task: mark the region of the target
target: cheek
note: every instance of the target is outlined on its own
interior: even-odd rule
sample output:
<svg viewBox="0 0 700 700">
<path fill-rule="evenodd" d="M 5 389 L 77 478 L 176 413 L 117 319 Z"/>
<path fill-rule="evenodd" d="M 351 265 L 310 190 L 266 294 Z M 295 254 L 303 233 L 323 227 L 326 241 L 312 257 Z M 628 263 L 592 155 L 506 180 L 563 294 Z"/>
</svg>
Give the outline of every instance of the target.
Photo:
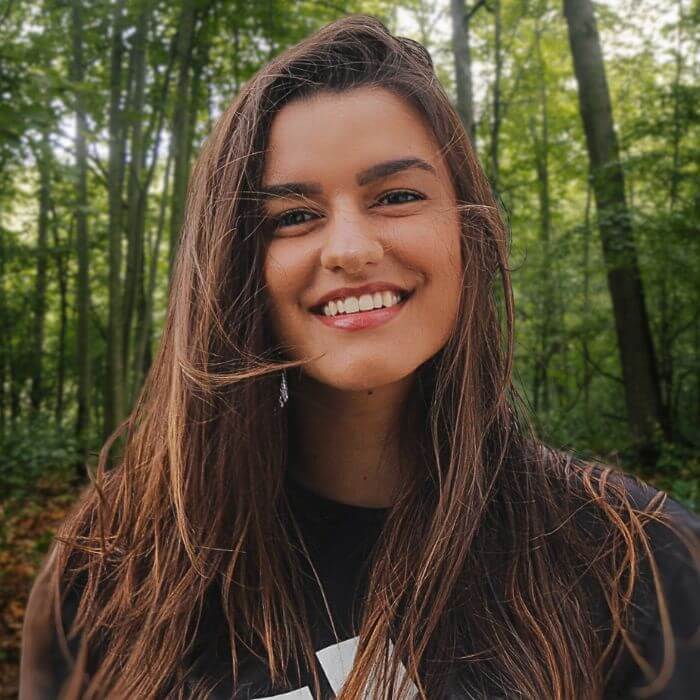
<svg viewBox="0 0 700 700">
<path fill-rule="evenodd" d="M 461 219 L 458 212 L 455 208 L 451 208 L 443 214 L 440 224 L 440 234 L 436 237 L 438 241 L 434 253 L 437 259 L 436 266 L 442 267 L 444 271 L 445 283 L 449 289 L 451 296 L 454 296 L 453 304 L 459 303 L 457 297 L 462 284 L 463 267 Z"/>
<path fill-rule="evenodd" d="M 303 275 L 303 258 L 297 255 L 280 241 L 279 243 L 274 242 L 269 246 L 264 263 L 264 276 L 266 287 L 272 303 L 276 307 L 292 303 L 298 296 Z"/>
<path fill-rule="evenodd" d="M 428 230 L 428 235 L 416 235 L 411 237 L 410 246 L 406 246 L 406 254 L 410 256 L 410 264 L 420 270 L 424 280 L 424 285 L 421 308 L 417 310 L 421 315 L 421 322 L 426 330 L 430 328 L 431 341 L 441 346 L 452 333 L 458 312 L 463 281 L 463 259 L 460 224 L 457 216 L 447 214 L 441 219 L 434 219 Z"/>
<path fill-rule="evenodd" d="M 421 271 L 434 290 L 441 289 L 455 291 L 460 288 L 462 273 L 461 231 L 459 220 L 453 210 L 447 210 L 434 216 L 421 227 L 414 227 L 408 232 L 401 245 L 403 253 L 410 265 Z"/>
<path fill-rule="evenodd" d="M 284 262 L 274 251 L 268 250 L 265 260 L 264 268 L 264 275 L 265 287 L 272 325 L 276 335 L 279 335 L 281 321 L 284 317 L 283 309 L 285 301 L 291 298 L 290 293 L 291 281 L 289 271 Z"/>
<path fill-rule="evenodd" d="M 293 248 L 288 244 L 292 242 L 279 240 L 271 243 L 266 254 L 263 270 L 266 291 L 273 330 L 280 341 L 289 335 L 289 327 L 298 318 L 297 314 L 304 310 L 299 307 L 302 293 L 308 283 L 309 273 L 309 254 L 304 252 L 299 244 Z"/>
</svg>

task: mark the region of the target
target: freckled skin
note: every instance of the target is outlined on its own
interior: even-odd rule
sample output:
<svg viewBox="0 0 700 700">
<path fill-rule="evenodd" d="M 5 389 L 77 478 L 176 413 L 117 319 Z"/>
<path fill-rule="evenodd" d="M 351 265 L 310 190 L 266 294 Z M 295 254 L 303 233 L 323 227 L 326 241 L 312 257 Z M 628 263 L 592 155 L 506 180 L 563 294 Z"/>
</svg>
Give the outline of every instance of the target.
<svg viewBox="0 0 700 700">
<path fill-rule="evenodd" d="M 310 213 L 287 215 L 271 239 L 263 272 L 271 302 L 273 330 L 278 340 L 294 348 L 287 354 L 294 359 L 326 353 L 303 369 L 306 375 L 329 388 L 342 392 L 364 391 L 407 380 L 418 367 L 445 346 L 456 319 L 461 281 L 460 229 L 453 185 L 433 136 L 416 111 L 401 98 L 384 89 L 361 87 L 339 94 L 324 93 L 285 105 L 273 119 L 262 185 L 302 181 L 319 182 L 323 193 L 302 199 L 296 197 L 274 198 L 266 204 L 267 214 L 275 216 L 301 209 Z M 380 327 L 349 332 L 325 326 L 308 310 L 323 295 L 340 286 L 352 286 L 383 280 L 416 291 L 398 316 Z M 357 185 L 355 173 L 383 161 L 418 156 L 434 166 L 438 176 L 414 167 L 365 186 Z M 398 193 L 405 190 L 421 195 L 421 199 Z"/>
</svg>

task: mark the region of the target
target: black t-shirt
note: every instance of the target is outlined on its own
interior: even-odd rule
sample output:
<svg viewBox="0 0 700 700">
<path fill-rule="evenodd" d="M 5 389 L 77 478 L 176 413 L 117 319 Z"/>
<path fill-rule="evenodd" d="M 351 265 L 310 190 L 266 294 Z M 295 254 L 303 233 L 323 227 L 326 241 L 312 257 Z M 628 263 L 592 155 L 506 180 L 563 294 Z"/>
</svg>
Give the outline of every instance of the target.
<svg viewBox="0 0 700 700">
<path fill-rule="evenodd" d="M 360 621 L 362 599 L 366 592 L 371 551 L 380 534 L 389 509 L 353 506 L 324 498 L 287 476 L 286 485 L 289 501 L 323 589 L 337 635 L 336 641 L 323 600 L 310 568 L 302 563 L 309 585 L 305 592 L 316 654 L 317 668 L 322 685 L 323 699 L 335 697 L 334 692 L 343 681 L 352 664 Z M 312 700 L 313 678 L 305 669 L 297 683 L 285 688 L 272 687 L 266 664 L 250 654 L 242 658 L 237 690 L 234 697 L 229 668 L 230 663 L 229 646 L 225 638 L 226 630 L 221 628 L 221 638 L 201 651 L 199 668 L 193 683 L 201 676 L 223 678 L 211 698 L 235 698 L 241 700 L 277 699 L 284 700 Z M 202 626 L 215 625 L 216 611 Z"/>
<path fill-rule="evenodd" d="M 337 642 L 316 583 L 307 591 L 317 667 L 323 690 L 322 699 L 314 698 L 312 676 L 306 669 L 290 687 L 272 687 L 266 665 L 254 655 L 240 655 L 239 682 L 234 695 L 229 668 L 230 658 L 225 626 L 215 604 L 207 606 L 201 627 L 208 634 L 197 647 L 196 664 L 190 687 L 203 680 L 216 682 L 211 699 L 260 700 L 326 700 L 333 698 L 351 669 L 356 649 L 362 602 L 366 592 L 369 559 L 388 513 L 388 509 L 353 506 L 325 499 L 289 476 L 285 482 L 290 501 L 326 596 L 337 635 Z M 653 550 L 657 556 L 676 641 L 677 661 L 671 680 L 662 692 L 652 697 L 658 700 L 691 700 L 700 695 L 700 646 L 691 647 L 685 642 L 700 625 L 700 597 L 699 580 L 681 544 L 664 529 L 649 527 Z M 20 689 L 20 700 L 57 697 L 58 687 L 66 672 L 48 616 L 40 577 L 34 585 L 25 618 Z M 663 640 L 652 600 L 641 599 L 640 622 L 635 640 L 641 641 L 644 657 L 658 670 L 663 658 Z M 647 685 L 644 675 L 628 655 L 616 665 L 616 670 L 607 687 L 604 698 L 632 698 L 631 689 Z M 676 521 L 691 527 L 700 537 L 700 518 L 669 498 L 666 507 Z M 640 488 L 630 480 L 625 481 L 636 504 L 643 507 L 657 491 L 652 487 Z M 472 697 L 455 684 L 450 686 L 447 700 L 465 700 Z"/>
</svg>

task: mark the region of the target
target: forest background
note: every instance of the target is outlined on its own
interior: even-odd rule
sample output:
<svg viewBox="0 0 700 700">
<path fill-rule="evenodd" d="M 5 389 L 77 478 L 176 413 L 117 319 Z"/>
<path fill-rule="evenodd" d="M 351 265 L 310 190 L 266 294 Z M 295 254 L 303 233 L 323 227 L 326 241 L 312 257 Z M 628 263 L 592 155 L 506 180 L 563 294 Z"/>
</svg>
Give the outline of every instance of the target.
<svg viewBox="0 0 700 700">
<path fill-rule="evenodd" d="M 394 32 L 424 44 L 474 143 L 512 229 L 511 264 L 516 300 L 516 377 L 541 436 L 551 444 L 608 460 L 664 489 L 690 509 L 700 512 L 700 178 L 699 49 L 700 1 L 555 0 L 286 0 L 1 0 L 0 5 L 0 669 L 0 697 L 15 697 L 21 623 L 28 589 L 57 526 L 82 487 L 102 445 L 134 403 L 158 343 L 167 299 L 169 272 L 182 221 L 188 176 L 194 157 L 218 115 L 259 67 L 286 47 L 343 14 L 361 12 L 378 16 Z"/>
</svg>

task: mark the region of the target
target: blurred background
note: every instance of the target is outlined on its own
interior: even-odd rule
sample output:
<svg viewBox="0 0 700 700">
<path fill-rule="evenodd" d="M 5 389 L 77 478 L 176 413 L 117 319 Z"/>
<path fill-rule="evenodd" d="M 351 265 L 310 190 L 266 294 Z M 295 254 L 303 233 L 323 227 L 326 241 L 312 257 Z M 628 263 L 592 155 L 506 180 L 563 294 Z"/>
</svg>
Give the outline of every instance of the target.
<svg viewBox="0 0 700 700">
<path fill-rule="evenodd" d="M 476 147 L 512 231 L 511 264 L 516 301 L 516 377 L 541 436 L 551 444 L 606 459 L 664 489 L 689 508 L 700 512 L 700 211 L 699 0 L 481 0 L 344 1 L 340 0 L 0 0 L 0 680 L 0 697 L 15 697 L 21 625 L 28 590 L 54 531 L 81 488 L 104 440 L 129 413 L 158 345 L 191 164 L 214 121 L 254 72 L 286 47 L 343 14 L 362 12 L 380 17 L 393 32 L 424 44 Z"/>
</svg>

